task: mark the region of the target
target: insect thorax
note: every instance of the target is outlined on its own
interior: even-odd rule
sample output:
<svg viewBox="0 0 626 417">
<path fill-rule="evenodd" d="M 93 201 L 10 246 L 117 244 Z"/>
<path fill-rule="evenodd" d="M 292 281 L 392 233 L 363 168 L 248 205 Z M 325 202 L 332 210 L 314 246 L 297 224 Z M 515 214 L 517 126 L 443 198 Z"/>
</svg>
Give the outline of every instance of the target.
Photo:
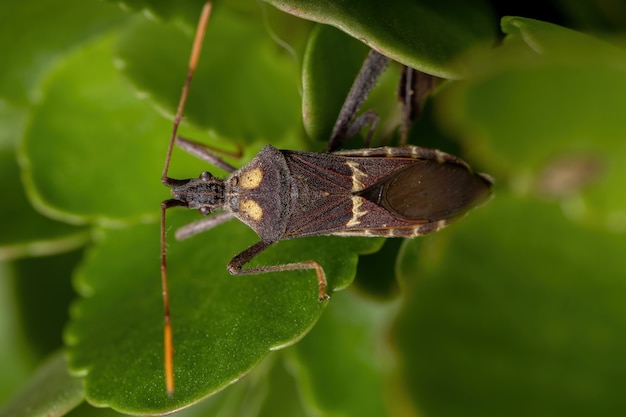
<svg viewBox="0 0 626 417">
<path fill-rule="evenodd" d="M 226 199 L 228 209 L 234 213 L 236 217 L 256 232 L 260 238 L 266 241 L 272 241 L 279 240 L 285 231 L 285 225 L 291 211 L 290 202 L 291 188 L 293 187 L 289 171 L 282 153 L 272 146 L 268 145 L 262 149 L 252 161 L 232 174 L 226 181 Z"/>
</svg>

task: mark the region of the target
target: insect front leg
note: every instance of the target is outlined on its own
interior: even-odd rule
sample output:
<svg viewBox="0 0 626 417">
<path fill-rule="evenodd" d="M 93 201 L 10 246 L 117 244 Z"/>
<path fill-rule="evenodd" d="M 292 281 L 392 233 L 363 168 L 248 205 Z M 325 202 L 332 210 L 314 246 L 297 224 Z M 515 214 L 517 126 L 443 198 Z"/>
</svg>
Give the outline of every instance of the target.
<svg viewBox="0 0 626 417">
<path fill-rule="evenodd" d="M 188 224 L 180 228 L 176 231 L 175 236 L 177 240 L 182 240 L 190 237 L 212 228 L 233 218 L 234 214 L 230 212 L 225 212 L 217 215 Z"/>
<path fill-rule="evenodd" d="M 293 270 L 299 270 L 314 269 L 317 275 L 319 290 L 318 296 L 320 302 L 327 300 L 330 298 L 326 291 L 327 283 L 326 277 L 323 268 L 316 261 L 310 261 L 291 263 L 280 265 L 274 265 L 245 269 L 242 267 L 274 243 L 269 241 L 260 241 L 238 254 L 228 263 L 227 268 L 231 275 L 250 275 L 273 272 L 277 272 Z"/>
<path fill-rule="evenodd" d="M 236 168 L 229 164 L 219 157 L 210 151 L 208 146 L 204 144 L 186 139 L 180 136 L 176 136 L 176 143 L 180 148 L 193 155 L 203 160 L 216 167 L 220 168 L 229 173 L 235 172 Z"/>
</svg>

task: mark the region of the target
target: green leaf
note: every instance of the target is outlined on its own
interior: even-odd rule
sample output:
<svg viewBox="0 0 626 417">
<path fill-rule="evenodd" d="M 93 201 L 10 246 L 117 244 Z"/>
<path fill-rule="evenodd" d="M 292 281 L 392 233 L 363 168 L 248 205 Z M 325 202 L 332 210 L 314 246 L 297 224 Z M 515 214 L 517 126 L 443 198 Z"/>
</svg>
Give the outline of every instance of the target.
<svg viewBox="0 0 626 417">
<path fill-rule="evenodd" d="M 626 231 L 626 197 L 622 185 L 626 172 L 626 145 L 623 138 L 626 133 L 626 124 L 622 111 L 626 106 L 626 70 L 623 64 L 626 52 L 608 43 L 552 24 L 519 18 L 503 19 L 503 27 L 509 34 L 502 47 L 488 55 L 478 54 L 467 60 L 471 75 L 467 81 L 447 84 L 438 100 L 438 108 L 443 124 L 455 135 L 467 138 L 474 159 L 480 159 L 488 172 L 504 179 L 519 192 L 538 194 L 563 201 L 571 217 L 616 231 Z"/>
<path fill-rule="evenodd" d="M 35 108 L 20 150 L 25 182 L 31 200 L 42 210 L 62 220 L 72 222 L 104 221 L 115 222 L 155 217 L 154 209 L 162 198 L 162 188 L 158 180 L 166 147 L 167 133 L 171 128 L 171 124 L 156 114 L 148 103 L 136 99 L 120 78 L 112 63 L 112 49 L 115 37 L 110 35 L 102 37 L 68 57 L 48 78 L 41 104 Z M 161 137 L 165 140 L 154 140 Z"/>
<path fill-rule="evenodd" d="M 69 314 L 67 306 L 76 295 L 71 286 L 71 277 L 75 268 L 82 258 L 84 252 L 79 250 L 51 256 L 19 259 L 12 262 L 13 275 L 12 280 L 12 293 L 18 304 L 16 308 L 19 314 L 17 320 L 20 324 L 20 333 L 24 340 L 23 350 L 27 350 L 37 361 L 62 347 L 62 331 L 68 319 Z"/>
<path fill-rule="evenodd" d="M 461 53 L 478 44 L 493 41 L 495 34 L 495 27 L 492 23 L 493 18 L 486 4 L 481 1 L 468 3 L 463 1 L 443 2 L 422 0 L 417 2 L 408 0 L 389 2 L 354 0 L 343 1 L 323 0 L 265 0 L 278 8 L 299 17 L 334 26 L 396 61 L 430 74 L 446 78 L 457 78 L 460 74 L 451 64 Z"/>
<path fill-rule="evenodd" d="M 11 148 L 0 151 L 0 176 L 3 180 L 0 186 L 0 192 L 4 197 L 3 203 L 0 207 L 0 216 L 3 231 L 0 237 L 0 259 L 9 259 L 31 255 L 44 255 L 62 252 L 84 245 L 89 240 L 89 233 L 85 228 L 73 226 L 51 220 L 41 215 L 34 210 L 26 198 L 19 176 L 19 169 L 15 160 L 15 151 Z"/>
<path fill-rule="evenodd" d="M 48 359 L 36 372 L 29 382 L 10 402 L 0 409 L 0 417 L 29 417 L 59 415 L 63 415 L 83 401 L 83 389 L 81 380 L 68 374 L 66 361 L 62 352 L 59 351 Z"/>
<path fill-rule="evenodd" d="M 0 6 L 0 15 L 5 17 L 0 30 L 0 51 L 4 64 L 0 68 L 0 97 L 13 103 L 22 105 L 37 101 L 40 96 L 39 85 L 46 73 L 58 63 L 68 51 L 88 41 L 98 34 L 115 27 L 124 21 L 124 15 L 117 7 L 98 1 L 66 0 L 45 0 L 37 2 L 36 7 L 27 2 L 3 2 Z"/>
<path fill-rule="evenodd" d="M 317 283 L 314 271 L 300 271 L 233 277 L 227 273 L 225 265 L 233 256 L 256 240 L 254 234 L 242 225 L 233 222 L 191 239 L 171 245 L 168 254 L 172 319 L 174 328 L 176 394 L 168 399 L 164 384 L 162 357 L 162 310 L 159 281 L 158 248 L 158 226 L 138 226 L 123 230 L 103 230 L 101 239 L 91 252 L 79 275 L 77 285 L 84 297 L 72 310 L 73 320 L 65 338 L 70 348 L 70 362 L 74 371 L 85 376 L 85 385 L 89 402 L 134 414 L 161 413 L 183 407 L 221 389 L 243 376 L 272 350 L 294 343 L 310 329 L 318 318 L 324 305 L 317 302 Z M 311 238 L 282 242 L 253 260 L 253 265 L 270 265 L 314 259 L 324 267 L 331 289 L 344 288 L 354 278 L 357 254 L 375 250 L 380 241 L 371 239 Z M 195 213 L 177 213 L 175 224 Z M 207 247 L 209 241 L 220 243 Z"/>
<path fill-rule="evenodd" d="M 0 176 L 3 180 L 0 186 L 0 192 L 3 196 L 3 203 L 0 207 L 0 227 L 2 231 L 0 238 L 0 259 L 12 259 L 20 257 L 38 255 L 46 255 L 63 252 L 85 244 L 89 237 L 85 228 L 75 227 L 50 220 L 34 210 L 28 200 L 22 185 L 19 168 L 16 158 L 15 146 L 23 134 L 28 114 L 26 109 L 14 106 L 0 99 Z"/>
<path fill-rule="evenodd" d="M 19 325 L 20 314 L 18 310 L 19 304 L 14 294 L 15 273 L 7 262 L 0 262 L 0 366 L 3 370 L 0 376 L 0 404 L 5 404 L 6 400 L 10 398 L 27 379 L 33 368 L 33 356 L 31 351 L 25 348 L 25 339 Z"/>
<path fill-rule="evenodd" d="M 334 124 L 352 84 L 368 52 L 368 48 L 363 44 L 333 28 L 317 25 L 311 34 L 303 65 L 303 87 L 302 110 L 304 126 L 309 137 L 326 142 L 331 135 Z M 328 48 L 329 43 L 337 47 Z M 324 88 L 317 88 L 318 85 L 324 85 Z"/>
<path fill-rule="evenodd" d="M 274 360 L 271 364 L 271 369 L 267 377 L 259 380 L 258 379 L 256 389 L 268 391 L 257 415 L 260 417 L 283 417 L 302 416 L 310 414 L 316 408 L 307 408 L 303 402 L 301 396 L 300 383 L 299 379 L 295 376 L 289 361 L 284 359 L 288 353 L 280 355 L 274 353 L 273 356 L 279 356 L 279 360 Z"/>
<path fill-rule="evenodd" d="M 588 57 L 593 57 L 596 63 L 611 63 L 618 65 L 625 52 L 616 46 L 583 33 L 566 28 L 547 22 L 519 17 L 509 16 L 501 19 L 502 30 L 507 36 L 504 44 L 517 45 L 523 48 L 527 48 L 538 54 L 543 54 L 548 61 L 555 60 L 570 62 L 574 64 L 581 65 L 581 55 Z M 522 56 L 522 60 L 529 57 Z"/>
<path fill-rule="evenodd" d="M 61 331 L 66 322 L 68 314 L 68 303 L 75 295 L 72 291 L 70 283 L 70 274 L 81 254 L 77 251 L 54 256 L 18 259 L 0 268 L 0 298 L 2 307 L 0 329 L 0 354 L 2 371 L 0 378 L 0 415 L 5 416 L 25 415 L 46 416 L 72 408 L 83 399 L 81 381 L 75 384 L 68 380 L 67 365 L 59 350 L 62 344 Z M 54 352 L 54 359 L 43 361 Z M 10 395 L 14 397 L 9 401 L 3 401 Z"/>
<path fill-rule="evenodd" d="M 395 338 L 404 366 L 404 377 L 415 406 L 428 415 L 457 415 L 460 409 L 465 416 L 510 416 L 549 415 L 587 416 L 591 413 L 619 415 L 626 411 L 622 393 L 626 371 L 622 359 L 626 343 L 624 335 L 626 311 L 623 301 L 626 291 L 623 254 L 626 249 L 626 237 L 584 229 L 566 220 L 556 205 L 516 198 L 502 191 L 488 206 L 476 211 L 454 227 L 425 239 L 407 242 L 400 270 L 407 296 L 395 330 Z"/>
</svg>

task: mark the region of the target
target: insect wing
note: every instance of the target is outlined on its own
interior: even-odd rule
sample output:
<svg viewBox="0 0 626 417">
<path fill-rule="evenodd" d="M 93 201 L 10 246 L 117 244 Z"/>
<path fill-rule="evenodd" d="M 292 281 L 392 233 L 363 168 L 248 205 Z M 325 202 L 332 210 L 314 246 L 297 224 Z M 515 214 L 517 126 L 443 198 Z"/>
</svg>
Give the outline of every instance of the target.
<svg viewBox="0 0 626 417">
<path fill-rule="evenodd" d="M 484 175 L 474 173 L 464 161 L 452 155 L 436 150 L 413 146 L 388 147 L 343 151 L 335 153 L 350 159 L 353 167 L 360 174 L 361 188 L 354 193 L 376 204 L 398 217 L 409 221 L 432 222 L 451 219 L 461 215 L 484 200 L 490 195 L 491 179 Z"/>
<path fill-rule="evenodd" d="M 413 164 L 393 172 L 377 183 L 357 193 L 361 196 L 403 219 L 410 220 L 424 220 L 431 222 L 442 220 L 448 220 L 463 214 L 468 210 L 485 199 L 489 194 L 489 184 L 486 179 L 469 171 L 465 166 L 453 163 L 442 163 L 431 160 L 416 160 Z"/>
<path fill-rule="evenodd" d="M 352 216 L 352 208 L 353 170 L 345 163 L 347 159 L 326 153 L 316 153 L 289 151 L 282 151 L 290 171 L 290 177 L 295 198 L 291 206 L 292 211 L 283 238 L 290 238 L 317 235 L 329 235 L 338 230 L 343 229 Z"/>
<path fill-rule="evenodd" d="M 418 147 L 408 146 L 397 148 L 379 148 L 345 151 L 327 154 L 281 151 L 285 157 L 298 195 L 293 214 L 289 220 L 284 238 L 331 234 L 361 236 L 417 236 L 437 230 L 447 224 L 449 220 L 461 215 L 489 195 L 490 182 L 487 178 L 473 173 L 465 163 L 456 157 L 437 151 Z"/>
</svg>

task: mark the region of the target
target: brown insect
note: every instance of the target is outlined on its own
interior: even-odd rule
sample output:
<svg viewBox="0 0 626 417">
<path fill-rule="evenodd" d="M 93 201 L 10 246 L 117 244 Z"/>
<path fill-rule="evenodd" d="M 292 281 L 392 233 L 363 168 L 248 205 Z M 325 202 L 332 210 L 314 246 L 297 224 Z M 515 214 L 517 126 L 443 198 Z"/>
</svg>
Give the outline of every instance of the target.
<svg viewBox="0 0 626 417">
<path fill-rule="evenodd" d="M 172 396 L 174 389 L 173 366 L 173 347 L 167 285 L 165 215 L 167 209 L 178 206 L 196 209 L 204 216 L 220 211 L 215 215 L 184 226 L 175 233 L 178 240 L 202 232 L 235 217 L 256 232 L 261 240 L 237 255 L 226 265 L 232 275 L 243 275 L 292 270 L 312 269 L 316 271 L 320 301 L 328 299 L 326 278 L 323 268 L 315 260 L 243 269 L 244 265 L 277 241 L 319 235 L 415 237 L 439 230 L 483 200 L 490 194 L 491 179 L 487 176 L 473 173 L 467 164 L 456 157 L 439 151 L 413 146 L 389 147 L 336 151 L 343 141 L 357 132 L 367 123 L 376 124 L 371 112 L 355 119 L 355 114 L 389 60 L 381 54 L 371 51 L 343 107 L 325 153 L 279 150 L 270 145 L 265 146 L 244 168 L 236 169 L 212 153 L 201 144 L 176 136 L 193 73 L 196 67 L 211 6 L 208 2 L 204 7 L 194 42 L 187 77 L 180 100 L 168 149 L 162 179 L 163 184 L 171 188 L 172 198 L 161 203 L 161 264 L 165 317 L 165 370 L 167 391 Z M 196 179 L 170 179 L 168 172 L 174 142 L 188 152 L 231 174 L 225 179 L 219 179 L 205 171 Z"/>
</svg>

